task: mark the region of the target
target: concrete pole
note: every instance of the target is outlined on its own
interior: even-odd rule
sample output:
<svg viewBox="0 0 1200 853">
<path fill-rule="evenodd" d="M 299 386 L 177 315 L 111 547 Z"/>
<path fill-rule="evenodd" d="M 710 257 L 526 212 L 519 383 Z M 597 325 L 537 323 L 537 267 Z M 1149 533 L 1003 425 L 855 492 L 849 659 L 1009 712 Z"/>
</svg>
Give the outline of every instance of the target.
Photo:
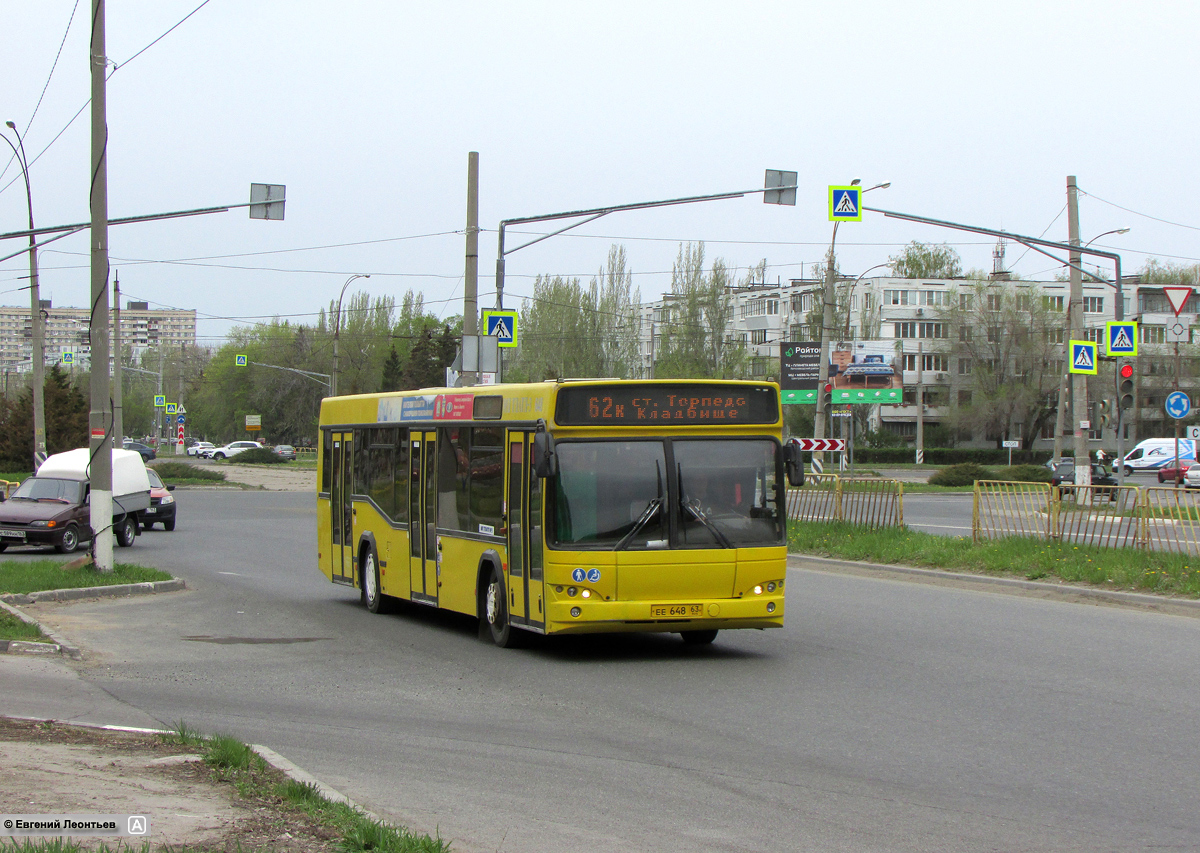
<svg viewBox="0 0 1200 853">
<path fill-rule="evenodd" d="M 917 383 L 916 398 L 917 412 L 916 455 L 915 460 L 917 464 L 924 464 L 924 398 L 923 375 L 923 342 L 918 339 L 917 360 Z"/>
<path fill-rule="evenodd" d="M 835 248 L 837 229 L 840 222 L 835 222 L 826 267 L 823 298 L 822 320 L 820 342 L 820 358 L 814 429 L 814 438 L 825 438 L 827 412 L 824 401 L 824 387 L 829 381 L 829 366 L 832 329 L 834 321 L 835 293 Z M 819 474 L 823 468 L 824 454 L 820 452 L 813 452 L 813 470 Z"/>
<path fill-rule="evenodd" d="M 119 273 L 115 272 L 113 287 L 113 345 L 114 349 L 113 370 L 113 436 L 112 447 L 119 449 L 123 447 L 124 432 L 123 421 L 122 341 L 121 332 L 120 307 Z"/>
<path fill-rule="evenodd" d="M 44 327 L 42 318 L 35 234 L 29 234 L 30 297 L 31 303 L 31 369 L 34 439 L 34 449 L 33 468 L 35 472 L 47 455 L 44 400 Z M 31 183 L 22 138 L 14 122 L 8 120 L 7 125 L 17 137 L 18 145 L 14 150 L 22 170 L 27 192 L 28 225 L 31 231 L 35 228 L 32 206 Z"/>
<path fill-rule="evenodd" d="M 1091 484 L 1091 472 L 1088 448 L 1088 431 L 1080 427 L 1081 420 L 1087 417 L 1087 384 L 1084 374 L 1079 374 L 1073 384 L 1072 405 L 1072 428 L 1074 433 L 1075 483 L 1084 487 Z M 1073 250 L 1070 254 L 1069 326 L 1071 330 L 1071 339 L 1083 340 L 1083 317 L 1082 275 L 1079 268 L 1083 256 L 1078 252 Z M 1078 247 L 1080 243 L 1077 185 L 1075 176 L 1067 176 L 1069 244 Z M 1067 352 L 1068 365 L 1071 357 L 1070 346 L 1068 341 Z"/>
<path fill-rule="evenodd" d="M 162 447 L 162 426 L 165 415 L 165 408 L 161 413 L 156 406 L 154 416 L 154 433 L 157 447 Z M 164 377 L 164 353 L 160 342 L 159 347 L 159 363 L 158 376 L 156 388 L 156 395 L 160 395 L 164 394 L 164 389 L 163 385 Z"/>
<path fill-rule="evenodd" d="M 478 152 L 469 152 L 468 160 L 466 246 L 464 297 L 463 335 L 464 339 L 478 336 L 478 235 L 478 181 L 479 157 Z M 463 387 L 475 385 L 478 378 L 477 370 L 466 370 L 466 363 L 461 375 Z M 476 346 L 477 358 L 480 347 Z M 465 344 L 463 349 L 464 355 L 466 350 Z"/>
<path fill-rule="evenodd" d="M 92 307 L 89 335 L 91 352 L 90 411 L 90 522 L 94 535 L 92 550 L 93 562 L 99 572 L 113 571 L 113 501 L 109 364 L 109 305 L 108 282 L 109 271 L 106 150 L 108 142 L 106 115 L 106 87 L 105 0 L 93 0 L 92 33 L 90 48 L 91 94 L 91 178 L 90 193 L 91 293 Z"/>
</svg>

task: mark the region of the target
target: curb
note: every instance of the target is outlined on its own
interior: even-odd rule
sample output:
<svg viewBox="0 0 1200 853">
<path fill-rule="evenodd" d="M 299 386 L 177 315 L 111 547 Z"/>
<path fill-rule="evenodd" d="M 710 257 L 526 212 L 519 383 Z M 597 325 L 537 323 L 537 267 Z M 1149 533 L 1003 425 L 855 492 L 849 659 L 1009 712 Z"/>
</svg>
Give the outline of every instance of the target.
<svg viewBox="0 0 1200 853">
<path fill-rule="evenodd" d="M 383 823 L 386 819 L 366 809 L 339 791 L 325 784 L 272 749 L 261 745 L 251 744 L 250 747 L 270 765 L 299 783 L 312 785 L 327 799 L 347 805 L 373 820 Z M 0 718 L 25 722 L 52 723 L 58 725 L 104 731 L 124 732 L 139 734 L 170 735 L 176 733 L 168 730 L 110 725 L 31 717 L 4 716 Z"/>
<path fill-rule="evenodd" d="M 787 567 L 799 569 L 854 569 L 872 572 L 900 574 L 930 579 L 951 580 L 963 584 L 992 586 L 1064 596 L 1081 597 L 1109 603 L 1130 605 L 1160 610 L 1178 608 L 1194 616 L 1200 616 L 1200 600 L 1176 598 L 1071 585 L 962 573 L 892 564 L 880 564 L 798 554 L 788 554 Z"/>
<path fill-rule="evenodd" d="M 25 641 L 0 641 L 0 654 L 61 654 L 76 660 L 82 660 L 82 652 L 53 631 L 20 610 L 13 605 L 35 604 L 41 601 L 70 601 L 88 598 L 126 597 L 184 590 L 187 586 L 181 578 L 166 581 L 54 590 L 23 594 L 0 594 L 0 608 L 27 624 L 34 625 L 52 641 L 48 643 Z"/>
<path fill-rule="evenodd" d="M 175 578 L 169 581 L 147 582 L 42 591 L 25 594 L 8 594 L 0 595 L 0 602 L 21 605 L 33 604 L 43 601 L 70 601 L 91 598 L 122 597 L 179 591 L 187 588 L 183 579 Z"/>
</svg>

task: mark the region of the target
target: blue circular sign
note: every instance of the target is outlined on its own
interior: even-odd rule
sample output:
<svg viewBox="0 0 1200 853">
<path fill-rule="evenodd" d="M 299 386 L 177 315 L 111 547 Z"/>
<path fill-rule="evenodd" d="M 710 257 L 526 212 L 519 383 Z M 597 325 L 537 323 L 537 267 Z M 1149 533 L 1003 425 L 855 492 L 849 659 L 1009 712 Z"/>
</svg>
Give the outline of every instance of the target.
<svg viewBox="0 0 1200 853">
<path fill-rule="evenodd" d="M 599 581 L 601 577 L 601 571 L 597 568 L 590 568 L 587 573 L 587 581 L 594 583 Z"/>
<path fill-rule="evenodd" d="M 583 582 L 586 578 L 586 571 L 582 568 L 575 568 L 572 573 L 572 578 L 574 582 L 579 583 Z"/>
<path fill-rule="evenodd" d="M 1178 420 L 1186 417 L 1190 414 L 1192 406 L 1190 399 L 1187 394 L 1181 391 L 1174 391 L 1166 397 L 1165 404 L 1165 411 L 1171 417 Z"/>
</svg>

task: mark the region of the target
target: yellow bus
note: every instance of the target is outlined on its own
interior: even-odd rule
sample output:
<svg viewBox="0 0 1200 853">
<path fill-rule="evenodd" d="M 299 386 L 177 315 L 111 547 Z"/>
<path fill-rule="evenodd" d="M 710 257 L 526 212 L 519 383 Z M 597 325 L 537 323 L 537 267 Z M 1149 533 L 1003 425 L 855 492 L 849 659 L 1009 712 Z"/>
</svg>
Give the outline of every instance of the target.
<svg viewBox="0 0 1200 853">
<path fill-rule="evenodd" d="M 518 641 L 523 633 L 678 632 L 688 644 L 712 643 L 720 629 L 782 627 L 786 554 L 785 479 L 802 480 L 799 455 L 783 444 L 779 387 L 771 382 L 573 380 L 439 389 L 326 398 L 321 407 L 318 464 L 318 563 L 329 581 L 358 588 L 365 607 L 377 613 L 390 597 L 479 617 L 481 634 L 503 647 Z"/>
</svg>

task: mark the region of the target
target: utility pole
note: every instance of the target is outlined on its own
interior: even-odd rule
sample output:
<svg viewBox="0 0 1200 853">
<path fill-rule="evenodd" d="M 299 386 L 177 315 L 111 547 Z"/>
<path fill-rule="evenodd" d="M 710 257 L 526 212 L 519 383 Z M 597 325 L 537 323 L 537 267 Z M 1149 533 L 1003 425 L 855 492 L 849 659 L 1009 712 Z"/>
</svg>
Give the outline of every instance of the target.
<svg viewBox="0 0 1200 853">
<path fill-rule="evenodd" d="M 92 558 L 98 572 L 113 572 L 113 500 L 111 434 L 112 425 L 109 404 L 109 298 L 108 291 L 109 257 L 108 250 L 106 89 L 105 0 L 93 0 L 92 31 L 90 50 L 91 92 L 91 182 L 90 186 L 91 300 L 92 307 L 89 328 L 91 354 L 90 409 L 90 523 L 93 531 Z"/>
<path fill-rule="evenodd" d="M 480 350 L 478 339 L 478 204 L 479 154 L 473 151 L 468 156 L 466 246 L 464 296 L 463 339 L 475 338 L 474 351 L 476 355 L 475 369 L 468 370 L 464 361 L 461 377 L 463 387 L 475 386 L 478 376 Z M 465 342 L 462 348 L 464 360 L 467 353 Z"/>
<path fill-rule="evenodd" d="M 114 272 L 113 295 L 113 343 L 114 349 L 113 372 L 113 436 L 112 447 L 122 449 L 124 436 L 123 419 L 122 341 L 121 336 L 120 305 L 119 272 Z"/>
<path fill-rule="evenodd" d="M 823 293 L 823 301 L 820 356 L 814 430 L 814 438 L 825 438 L 827 413 L 824 402 L 825 388 L 829 381 L 830 346 L 834 320 L 835 294 L 835 280 L 836 276 L 834 246 L 839 222 L 835 222 L 829 255 L 827 260 Z M 823 453 L 813 452 L 814 471 L 820 472 L 823 468 Z"/>
<path fill-rule="evenodd" d="M 1068 321 L 1072 340 L 1083 340 L 1083 307 L 1081 263 L 1082 254 L 1076 250 L 1080 243 L 1077 185 L 1076 176 L 1067 176 L 1069 243 L 1073 248 L 1069 255 L 1070 261 L 1070 285 L 1069 290 Z M 1088 431 L 1081 427 L 1081 422 L 1088 412 L 1086 374 L 1073 375 L 1072 412 L 1072 427 L 1074 432 L 1075 484 L 1088 487 L 1091 483 L 1091 470 L 1088 449 Z M 1068 340 L 1065 351 L 1068 362 L 1071 357 L 1071 348 Z"/>
<path fill-rule="evenodd" d="M 924 394 L 923 371 L 923 341 L 918 340 L 917 361 L 917 376 L 916 403 L 917 407 L 916 438 L 916 455 L 915 460 L 917 464 L 924 464 Z"/>
<path fill-rule="evenodd" d="M 155 445 L 161 448 L 163 428 L 163 419 L 165 416 L 165 409 L 160 413 L 155 406 L 154 419 L 154 435 L 156 439 Z M 164 352 L 160 343 L 159 348 L 159 362 L 158 375 L 156 389 L 156 395 L 164 395 Z"/>
</svg>

